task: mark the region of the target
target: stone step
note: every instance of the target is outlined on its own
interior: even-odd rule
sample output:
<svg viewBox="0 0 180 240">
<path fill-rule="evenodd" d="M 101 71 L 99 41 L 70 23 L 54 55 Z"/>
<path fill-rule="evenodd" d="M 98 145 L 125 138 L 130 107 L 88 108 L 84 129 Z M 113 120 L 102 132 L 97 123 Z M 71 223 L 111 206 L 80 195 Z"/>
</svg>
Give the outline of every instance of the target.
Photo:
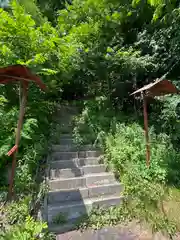
<svg viewBox="0 0 180 240">
<path fill-rule="evenodd" d="M 100 159 L 101 158 L 78 158 L 76 159 L 68 160 L 52 161 L 50 163 L 50 169 L 60 169 L 73 168 L 77 168 L 88 165 L 95 165 L 99 163 Z"/>
<path fill-rule="evenodd" d="M 57 124 L 58 124 L 58 129 L 61 130 L 63 132 L 61 132 L 63 134 L 67 134 L 72 132 L 72 127 L 74 126 L 73 119 L 69 117 L 67 117 L 63 119 L 58 117 L 54 117 L 53 121 Z M 69 131 L 70 132 L 66 131 L 68 132 L 64 132 L 62 130 L 65 130 L 63 129 L 68 129 Z"/>
<path fill-rule="evenodd" d="M 79 177 L 64 179 L 50 180 L 49 183 L 49 188 L 52 192 L 52 190 L 63 189 L 70 189 L 84 187 L 86 186 L 86 181 L 85 177 L 81 177 L 83 176 Z"/>
<path fill-rule="evenodd" d="M 57 146 L 58 144 L 63 145 L 73 145 L 75 142 L 75 140 L 72 133 L 72 129 L 71 131 L 67 131 L 61 132 L 59 143 L 57 141 Z M 83 143 L 87 145 L 88 145 L 88 144 L 92 146 L 92 145 L 94 141 L 92 142 L 91 134 L 90 136 L 88 133 L 84 133 L 86 136 L 86 142 Z"/>
<path fill-rule="evenodd" d="M 56 169 L 50 169 L 50 179 L 63 178 L 68 178 L 81 176 L 85 174 L 98 173 L 105 172 L 106 170 L 106 168 L 104 164 L 100 164 L 96 165 L 89 165 L 81 167 L 77 167 L 62 169 L 54 168 Z"/>
<path fill-rule="evenodd" d="M 86 181 L 86 186 L 89 187 L 101 185 L 113 183 L 116 181 L 115 178 L 114 174 L 109 172 L 105 172 L 103 173 L 89 174 L 85 175 Z"/>
<path fill-rule="evenodd" d="M 79 111 L 80 110 L 76 107 L 66 106 L 59 106 L 59 108 L 57 110 L 57 116 L 72 115 L 76 115 Z"/>
<path fill-rule="evenodd" d="M 60 122 L 65 123 L 66 123 L 66 119 L 67 120 L 70 119 L 68 120 L 73 120 L 76 114 L 77 117 L 77 113 L 73 114 L 70 112 L 69 113 L 61 112 L 62 113 L 57 113 L 56 118 L 57 116 L 57 120 L 58 118 Z"/>
<path fill-rule="evenodd" d="M 59 142 L 61 146 L 62 145 L 71 145 L 69 146 L 74 145 L 74 141 L 72 137 L 70 138 L 60 138 Z M 64 151 L 66 151 L 65 149 Z"/>
<path fill-rule="evenodd" d="M 49 186 L 50 190 L 65 189 L 69 189 L 85 187 L 102 185 L 105 184 L 109 184 L 115 182 L 115 179 L 114 174 L 110 173 L 106 172 L 108 173 L 93 174 L 85 175 L 80 177 L 59 179 L 53 180 L 49 180 Z"/>
<path fill-rule="evenodd" d="M 73 137 L 74 136 L 70 133 L 66 133 L 68 134 L 62 134 L 60 135 L 60 139 L 72 139 Z"/>
<path fill-rule="evenodd" d="M 84 142 L 84 146 L 79 147 L 75 142 L 73 134 L 74 122 L 74 118 L 80 110 L 73 106 L 72 107 L 65 103 L 58 106 L 56 117 L 55 118 L 58 124 L 58 128 L 61 133 L 58 140 L 55 145 L 52 146 L 52 158 L 49 162 L 48 170 L 49 172 L 49 191 L 45 203 L 46 214 L 45 218 L 48 219 L 49 230 L 53 232 L 58 233 L 74 229 L 76 221 L 84 214 L 88 214 L 93 208 L 98 206 L 106 208 L 112 206 L 119 205 L 122 200 L 121 193 L 123 188 L 121 184 L 117 182 L 113 173 L 106 172 L 106 168 L 104 164 L 101 164 L 102 154 L 99 148 L 93 146 L 93 139 L 89 136 L 88 141 Z M 83 133 L 87 137 L 88 132 L 85 127 Z M 62 225 L 63 219 L 67 221 Z"/>
<path fill-rule="evenodd" d="M 73 125 L 71 120 L 68 121 L 67 119 L 66 123 L 60 123 L 60 129 L 72 129 Z"/>
<path fill-rule="evenodd" d="M 91 145 L 77 146 L 77 145 L 73 143 L 73 139 L 71 143 L 70 139 L 68 139 L 68 141 L 71 144 L 69 144 L 53 145 L 52 147 L 52 151 L 60 152 L 69 151 L 73 152 L 78 150 L 81 151 L 85 151 L 100 150 L 96 147 Z M 63 139 L 64 142 L 64 140 L 66 141 L 67 139 Z"/>
<path fill-rule="evenodd" d="M 89 165 L 83 166 L 83 173 L 84 175 L 88 174 L 92 174 L 97 173 L 106 172 L 106 166 L 103 164 L 99 164 L 97 165 Z"/>
<path fill-rule="evenodd" d="M 52 153 L 52 158 L 55 160 L 70 160 L 76 158 L 83 158 L 94 157 L 98 157 L 102 154 L 101 153 L 100 151 L 77 151 L 75 152 L 56 152 Z"/>
<path fill-rule="evenodd" d="M 71 125 L 66 125 L 62 126 L 59 128 L 62 134 L 67 134 L 73 131 L 74 127 Z"/>
<path fill-rule="evenodd" d="M 88 188 L 86 187 L 82 188 L 72 189 L 68 189 L 53 191 L 49 191 L 48 196 L 48 204 L 60 203 L 70 201 L 78 201 L 83 199 L 88 198 Z"/>
<path fill-rule="evenodd" d="M 83 175 L 83 169 L 81 168 L 73 168 L 59 169 L 55 168 L 57 169 L 50 169 L 50 179 L 65 178 L 71 178 L 78 177 Z"/>
<path fill-rule="evenodd" d="M 79 201 L 69 202 L 59 205 L 61 204 L 48 205 L 48 223 L 51 223 L 58 224 L 57 219 L 61 219 L 61 216 L 65 217 L 66 221 L 69 223 L 73 222 L 83 215 L 89 214 L 91 210 L 95 207 L 103 207 L 105 208 L 119 205 L 122 201 L 123 198 L 120 196 L 104 196 L 106 197 L 92 198 L 86 199 L 82 201 Z"/>
<path fill-rule="evenodd" d="M 83 199 L 109 195 L 112 196 L 119 196 L 123 189 L 123 185 L 117 182 L 115 182 L 113 183 L 104 185 L 94 186 L 76 189 L 68 189 L 56 191 L 50 191 L 48 194 L 48 204 L 49 204 L 71 201 L 79 201 Z"/>
</svg>

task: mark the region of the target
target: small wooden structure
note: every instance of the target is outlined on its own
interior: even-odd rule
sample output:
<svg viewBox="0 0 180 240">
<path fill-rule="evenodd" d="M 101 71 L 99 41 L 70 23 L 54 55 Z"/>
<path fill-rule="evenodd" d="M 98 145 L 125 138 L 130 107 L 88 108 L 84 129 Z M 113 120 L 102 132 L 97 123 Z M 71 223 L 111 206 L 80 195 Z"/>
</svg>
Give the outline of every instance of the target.
<svg viewBox="0 0 180 240">
<path fill-rule="evenodd" d="M 169 94 L 179 94 L 179 92 L 180 92 L 172 82 L 168 80 L 158 79 L 155 82 L 148 84 L 132 93 L 131 95 L 140 94 L 142 94 L 141 95 L 143 99 L 143 105 L 144 121 L 144 125 L 146 144 L 146 163 L 149 168 L 150 165 L 150 147 L 148 129 L 148 120 L 147 107 L 147 103 L 146 98 L 149 97 L 161 96 Z"/>
<path fill-rule="evenodd" d="M 16 133 L 15 146 L 6 154 L 9 156 L 13 155 L 12 167 L 9 186 L 8 195 L 8 199 L 12 199 L 13 187 L 14 179 L 15 175 L 16 161 L 16 156 L 18 149 L 18 147 L 20 140 L 21 131 L 23 123 L 23 120 L 25 112 L 27 100 L 28 91 L 29 83 L 32 82 L 36 83 L 42 90 L 45 90 L 46 88 L 45 84 L 41 81 L 39 77 L 34 74 L 31 73 L 30 69 L 25 66 L 21 65 L 12 65 L 14 66 L 3 67 L 5 68 L 0 68 L 0 84 L 5 84 L 13 82 L 20 82 L 20 90 L 22 90 L 22 97 L 20 101 L 20 107 L 19 116 Z"/>
</svg>

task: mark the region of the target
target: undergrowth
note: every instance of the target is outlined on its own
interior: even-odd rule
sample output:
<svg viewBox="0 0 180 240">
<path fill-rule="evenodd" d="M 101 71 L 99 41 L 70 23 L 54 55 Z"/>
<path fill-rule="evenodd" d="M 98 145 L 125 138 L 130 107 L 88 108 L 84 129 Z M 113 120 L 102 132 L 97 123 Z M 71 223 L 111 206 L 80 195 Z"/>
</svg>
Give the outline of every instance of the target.
<svg viewBox="0 0 180 240">
<path fill-rule="evenodd" d="M 134 219 L 147 222 L 151 226 L 154 231 L 163 231 L 167 233 L 171 236 L 177 231 L 178 227 L 177 222 L 171 217 L 170 219 L 167 209 L 164 208 L 168 194 L 169 184 L 176 184 L 179 180 L 179 173 L 173 167 L 175 164 L 180 163 L 180 155 L 175 147 L 170 134 L 167 130 L 167 126 L 172 120 L 172 114 L 170 114 L 170 118 L 163 119 L 165 127 L 161 126 L 161 132 L 157 133 L 157 127 L 155 130 L 155 121 L 150 123 L 150 128 L 149 132 L 151 145 L 151 160 L 149 169 L 146 165 L 145 143 L 143 127 L 141 119 L 142 115 L 136 114 L 140 117 L 135 117 L 131 112 L 128 116 L 121 111 L 117 113 L 109 107 L 106 98 L 96 98 L 98 99 L 83 103 L 82 114 L 75 119 L 75 134 L 79 142 L 86 142 L 88 138 L 92 144 L 100 144 L 104 151 L 104 162 L 115 174 L 119 181 L 123 183 L 125 188 L 124 189 L 123 195 L 127 201 L 120 207 L 106 210 L 100 209 L 96 210 L 91 213 L 89 218 L 84 219 L 79 226 L 83 228 L 89 227 L 100 228 L 105 225 L 112 225 L 123 222 L 125 219 L 129 221 Z M 161 110 L 163 113 L 168 112 L 166 103 Z M 162 113 L 156 119 L 159 124 L 162 120 Z M 173 118 L 175 125 L 177 120 L 174 114 Z M 172 109 L 168 111 L 172 113 Z"/>
<path fill-rule="evenodd" d="M 56 108 L 56 103 L 54 102 L 39 100 L 37 105 L 37 99 L 30 99 L 28 105 L 22 132 L 22 136 L 17 159 L 18 159 L 17 163 L 15 182 L 14 188 L 15 192 L 12 202 L 8 202 L 5 206 L 3 203 L 6 199 L 7 195 L 8 175 L 6 171 L 7 167 L 11 169 L 11 158 L 6 157 L 6 152 L 10 147 L 13 141 L 10 142 L 4 141 L 0 148 L 0 155 L 1 159 L 0 172 L 4 171 L 5 175 L 1 175 L 0 199 L 1 198 L 0 218 L 1 230 L 1 238 L 14 240 L 19 239 L 34 239 L 38 238 L 43 240 L 50 239 L 48 233 L 41 233 L 42 231 L 47 230 L 47 224 L 37 221 L 37 215 L 42 203 L 43 198 L 47 191 L 47 187 L 45 181 L 46 158 L 49 150 L 50 141 L 49 138 L 53 139 L 52 133 L 55 127 L 53 120 L 53 115 Z M 13 139 L 12 133 L 7 131 L 3 138 Z M 3 107 L 6 108 L 5 104 Z"/>
<path fill-rule="evenodd" d="M 0 234 L 0 239 L 9 240 L 18 240 L 22 239 L 24 240 L 28 240 L 32 239 L 33 240 L 37 239 L 48 240 L 53 240 L 54 238 L 54 236 L 50 234 L 49 234 L 44 230 L 47 230 L 47 224 L 39 221 L 35 221 L 31 216 L 27 216 L 24 222 L 20 224 L 15 225 L 10 229 L 12 230 L 5 233 Z"/>
<path fill-rule="evenodd" d="M 119 207 L 112 207 L 107 209 L 101 208 L 95 208 L 91 211 L 89 216 L 85 215 L 79 218 L 79 219 L 76 224 L 78 229 L 84 230 L 90 228 L 94 229 L 95 230 L 101 229 L 104 226 L 112 226 L 118 223 L 120 223 L 126 221 L 128 220 L 126 219 L 130 219 L 129 213 L 125 207 L 125 209 L 121 206 Z"/>
<path fill-rule="evenodd" d="M 91 212 L 89 216 L 83 216 L 78 220 L 76 224 L 78 229 L 82 231 L 83 231 L 90 228 L 91 229 L 96 230 L 109 226 L 120 225 L 124 226 L 131 222 L 137 222 L 142 224 L 146 222 L 148 223 L 154 233 L 160 231 L 167 235 L 167 232 L 169 236 L 173 236 L 175 233 L 177 229 L 176 224 L 172 221 L 170 220 L 160 212 L 159 212 L 154 209 L 150 211 L 145 209 L 139 208 L 138 208 L 134 205 L 133 205 L 128 202 L 124 202 L 121 206 L 113 207 L 107 209 L 103 208 L 94 208 Z"/>
</svg>

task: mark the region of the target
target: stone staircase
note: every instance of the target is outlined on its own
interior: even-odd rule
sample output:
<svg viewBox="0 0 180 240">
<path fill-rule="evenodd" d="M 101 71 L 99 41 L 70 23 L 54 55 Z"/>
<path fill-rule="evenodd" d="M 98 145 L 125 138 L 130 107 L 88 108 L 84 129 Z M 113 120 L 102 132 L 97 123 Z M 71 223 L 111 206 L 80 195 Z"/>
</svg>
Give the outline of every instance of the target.
<svg viewBox="0 0 180 240">
<path fill-rule="evenodd" d="M 118 205 L 121 203 L 122 199 L 121 193 L 122 189 L 122 185 L 116 181 L 113 173 L 106 172 L 106 167 L 101 161 L 101 150 L 94 148 L 90 145 L 81 146 L 81 148 L 77 148 L 73 141 L 72 132 L 72 118 L 76 111 L 75 111 L 74 107 L 65 107 L 64 111 L 60 110 L 59 120 L 62 125 L 62 132 L 58 143 L 52 146 L 52 154 L 48 163 L 48 176 L 49 191 L 46 200 L 45 207 L 48 225 L 51 232 L 60 233 L 68 231 L 73 229 L 77 220 L 83 215 L 89 214 L 93 207 L 108 207 Z"/>
</svg>

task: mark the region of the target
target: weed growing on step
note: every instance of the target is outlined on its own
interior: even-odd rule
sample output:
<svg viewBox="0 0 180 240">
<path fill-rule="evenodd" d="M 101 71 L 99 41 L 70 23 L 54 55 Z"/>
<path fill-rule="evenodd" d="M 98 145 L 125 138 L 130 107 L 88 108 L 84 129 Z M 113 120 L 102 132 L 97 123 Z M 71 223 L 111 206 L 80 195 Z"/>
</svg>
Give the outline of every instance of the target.
<svg viewBox="0 0 180 240">
<path fill-rule="evenodd" d="M 60 213 L 55 216 L 52 221 L 54 224 L 58 224 L 63 225 L 67 223 L 67 216 L 64 214 L 60 212 Z"/>
<path fill-rule="evenodd" d="M 76 223 L 77 228 L 81 230 L 85 230 L 86 229 L 91 228 L 95 230 L 100 229 L 105 226 L 112 226 L 125 221 L 128 219 L 129 219 L 129 213 L 121 206 L 117 207 L 105 208 L 92 208 L 94 209 L 90 212 L 89 216 L 85 215 L 79 218 L 77 222 Z"/>
<path fill-rule="evenodd" d="M 89 216 L 85 215 L 79 218 L 77 222 L 76 223 L 77 229 L 83 231 L 87 229 L 91 229 L 96 230 L 109 226 L 114 226 L 120 224 L 125 225 L 132 221 L 139 222 L 143 225 L 145 221 L 149 224 L 153 232 L 157 232 L 160 231 L 166 234 L 168 233 L 169 236 L 173 236 L 177 230 L 176 226 L 174 222 L 169 220 L 168 217 L 165 216 L 161 213 L 157 211 L 151 211 L 133 206 L 129 202 L 125 202 L 120 206 L 113 207 L 106 209 L 108 208 L 95 208 L 90 212 Z"/>
</svg>

